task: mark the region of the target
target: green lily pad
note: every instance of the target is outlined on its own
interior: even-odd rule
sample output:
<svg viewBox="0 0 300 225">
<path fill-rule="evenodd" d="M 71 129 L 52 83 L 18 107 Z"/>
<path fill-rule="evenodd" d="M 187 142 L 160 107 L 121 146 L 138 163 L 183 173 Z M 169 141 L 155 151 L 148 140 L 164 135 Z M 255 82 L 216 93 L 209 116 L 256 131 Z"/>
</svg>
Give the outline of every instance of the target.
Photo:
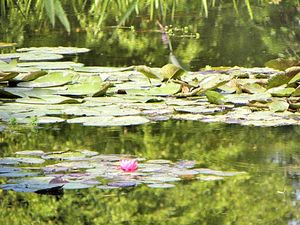
<svg viewBox="0 0 300 225">
<path fill-rule="evenodd" d="M 60 123 L 65 122 L 65 119 L 64 119 L 57 117 L 41 116 L 43 117 L 38 117 L 36 121 L 36 124 L 47 124 Z"/>
<path fill-rule="evenodd" d="M 103 127 L 110 126 L 126 126 L 139 125 L 144 124 L 149 122 L 151 121 L 146 118 L 141 116 L 130 116 L 118 117 L 108 116 L 105 116 L 101 117 L 81 117 L 67 120 L 68 123 L 81 123 L 85 126 L 99 126 Z"/>
<path fill-rule="evenodd" d="M 289 77 L 285 74 L 276 74 L 276 75 L 271 77 L 268 81 L 267 88 L 268 89 L 280 86 L 288 83 L 291 79 L 290 77 Z"/>
<path fill-rule="evenodd" d="M 21 87 L 52 87 L 61 86 L 70 83 L 75 79 L 79 77 L 78 76 L 76 73 L 70 71 L 66 71 L 64 72 L 54 72 L 48 73 L 48 74 L 38 78 L 37 79 L 33 81 L 25 82 L 18 83 L 18 86 Z"/>
<path fill-rule="evenodd" d="M 45 61 L 47 62 L 30 62 L 18 63 L 17 66 L 20 67 L 33 67 L 38 68 L 44 70 L 62 70 L 71 69 L 84 66 L 84 64 L 80 63 L 76 63 L 71 61 L 55 62 L 49 62 Z"/>
<path fill-rule="evenodd" d="M 45 154 L 45 152 L 41 150 L 26 150 L 24 151 L 19 151 L 15 152 L 15 154 L 22 155 L 28 155 L 37 156 L 41 156 Z"/>
<path fill-rule="evenodd" d="M 288 59 L 278 58 L 279 59 L 274 59 L 267 62 L 265 64 L 266 67 L 273 68 L 279 70 L 284 70 L 295 65 L 299 64 L 299 61 L 297 60 L 292 59 Z"/>
<path fill-rule="evenodd" d="M 72 96 L 89 96 L 98 97 L 103 96 L 112 85 L 109 83 L 103 83 L 101 78 L 99 76 L 95 76 L 93 77 L 89 77 L 89 80 L 84 81 L 84 82 L 67 86 L 67 89 L 65 90 L 60 91 L 57 93 L 61 95 Z"/>
<path fill-rule="evenodd" d="M 11 80 L 17 76 L 19 74 L 16 72 L 0 72 L 0 81 L 7 81 Z"/>
<path fill-rule="evenodd" d="M 4 173 L 18 172 L 23 170 L 21 168 L 9 167 L 0 167 L 0 175 Z"/>
<path fill-rule="evenodd" d="M 79 189 L 84 189 L 93 187 L 95 185 L 86 184 L 75 182 L 72 182 L 64 184 L 63 189 L 69 190 L 76 189 L 76 190 Z"/>
<path fill-rule="evenodd" d="M 288 84 L 292 84 L 300 81 L 300 73 L 296 74 L 288 83 Z"/>
<path fill-rule="evenodd" d="M 21 163 L 30 164 L 41 164 L 45 162 L 45 160 L 37 158 L 19 158 L 15 157 L 17 158 L 11 157 L 6 157 L 4 158 L 0 158 L 0 164 L 5 165 L 12 165 Z"/>
<path fill-rule="evenodd" d="M 199 88 L 201 88 L 201 93 L 202 93 L 208 90 L 217 88 L 218 87 L 223 85 L 232 79 L 232 76 L 228 75 L 219 74 L 217 75 L 210 75 L 205 78 L 202 80 L 201 80 L 199 84 Z"/>
<path fill-rule="evenodd" d="M 295 91 L 295 88 L 289 88 L 285 87 L 285 85 L 281 86 L 269 89 L 268 92 L 274 97 L 288 97 L 292 95 Z"/>
<path fill-rule="evenodd" d="M 158 79 L 160 80 L 161 78 L 159 72 L 152 68 L 147 66 L 142 65 L 140 66 L 135 66 L 135 69 L 139 72 L 146 76 L 149 79 Z"/>
<path fill-rule="evenodd" d="M 183 69 L 173 64 L 167 64 L 162 67 L 160 72 L 161 76 L 162 78 L 163 76 L 164 81 L 166 81 L 170 79 L 180 79 L 180 77 L 186 72 Z"/>
<path fill-rule="evenodd" d="M 27 53 L 14 53 L 0 54 L 0 60 L 9 58 L 10 59 L 20 59 L 18 60 L 24 62 L 37 61 L 46 61 L 59 60 L 63 58 L 63 56 L 59 54 L 55 54 L 36 52 L 29 52 Z"/>
<path fill-rule="evenodd" d="M 174 184 L 162 183 L 154 183 L 152 184 L 148 184 L 147 186 L 151 188 L 172 188 L 176 186 Z"/>
<path fill-rule="evenodd" d="M 51 89 L 43 88 L 21 88 L 7 87 L 9 88 L 5 88 L 2 90 L 4 95 L 5 91 L 6 92 L 15 96 L 22 97 L 33 97 L 46 96 L 51 95 L 56 93 L 56 91 Z"/>
<path fill-rule="evenodd" d="M 56 153 L 55 152 L 42 156 L 43 159 L 60 160 L 69 160 L 73 161 L 76 160 L 80 160 L 85 159 L 86 155 L 80 152 L 67 152 L 59 153 L 61 152 Z"/>
<path fill-rule="evenodd" d="M 37 47 L 23 48 L 17 49 L 17 52 L 33 52 L 42 53 L 59 54 L 63 55 L 85 53 L 90 51 L 91 50 L 86 48 L 68 47 L 64 47 L 61 46 L 57 47 Z"/>
<path fill-rule="evenodd" d="M 215 113 L 224 111 L 224 109 L 220 107 L 210 107 L 210 108 L 202 106 L 184 106 L 182 107 L 175 107 L 175 111 L 181 113 L 201 114 L 213 114 Z"/>
<path fill-rule="evenodd" d="M 43 76 L 47 74 L 47 72 L 45 71 L 32 71 L 34 72 L 22 73 L 20 74 L 15 77 L 14 80 L 19 81 L 31 81 Z"/>
<path fill-rule="evenodd" d="M 266 91 L 266 89 L 260 85 L 256 83 L 254 83 L 248 84 L 250 83 L 242 85 L 242 89 L 243 91 L 251 94 L 262 93 Z"/>
<path fill-rule="evenodd" d="M 287 101 L 281 100 L 276 100 L 272 101 L 272 102 L 268 104 L 270 111 L 275 112 L 282 112 L 286 111 L 289 107 L 289 103 L 285 102 Z"/>
<path fill-rule="evenodd" d="M 158 87 L 151 88 L 149 91 L 143 91 L 148 95 L 163 96 L 167 96 L 172 95 L 180 91 L 181 87 L 181 85 L 175 83 L 169 82 L 170 83 L 162 84 L 162 86 Z"/>
<path fill-rule="evenodd" d="M 34 97 L 35 98 L 29 97 L 18 99 L 15 101 L 19 103 L 32 104 L 50 105 L 52 104 L 69 104 L 73 103 L 76 104 L 81 103 L 81 100 L 57 95 L 40 95 L 42 96 Z"/>
<path fill-rule="evenodd" d="M 215 91 L 207 91 L 206 90 L 205 95 L 210 103 L 219 105 L 223 105 L 224 103 L 224 101 L 225 97 L 221 94 Z"/>
</svg>

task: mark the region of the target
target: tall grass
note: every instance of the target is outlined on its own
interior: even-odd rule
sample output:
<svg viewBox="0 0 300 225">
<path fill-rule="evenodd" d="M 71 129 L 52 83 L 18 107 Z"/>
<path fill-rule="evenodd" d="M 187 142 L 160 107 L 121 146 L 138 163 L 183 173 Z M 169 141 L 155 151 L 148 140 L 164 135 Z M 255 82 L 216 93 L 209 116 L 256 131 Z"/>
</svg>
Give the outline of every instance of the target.
<svg viewBox="0 0 300 225">
<path fill-rule="evenodd" d="M 148 15 L 149 19 L 154 21 L 158 19 L 163 22 L 169 19 L 173 20 L 178 12 L 187 12 L 187 5 L 190 10 L 198 11 L 201 16 L 208 17 L 210 8 L 222 6 L 224 4 L 231 4 L 233 9 L 238 15 L 240 6 L 246 6 L 250 18 L 254 19 L 254 13 L 252 9 L 252 5 L 263 4 L 268 4 L 271 2 L 277 4 L 281 2 L 280 0 L 232 0 L 231 3 L 226 3 L 221 0 L 207 0 L 195 1 L 173 0 L 89 0 L 18 0 L 0 0 L 0 11 L 1 17 L 9 19 L 9 15 L 18 13 L 23 19 L 25 24 L 28 17 L 33 16 L 37 18 L 42 22 L 47 17 L 51 24 L 55 26 L 57 18 L 69 33 L 71 29 L 69 20 L 66 13 L 66 10 L 70 10 L 74 12 L 82 28 L 83 28 L 90 24 L 96 30 L 106 25 L 115 25 L 119 26 L 124 24 L 135 15 Z M 290 0 L 290 3 L 295 4 L 299 4 L 299 0 Z"/>
</svg>

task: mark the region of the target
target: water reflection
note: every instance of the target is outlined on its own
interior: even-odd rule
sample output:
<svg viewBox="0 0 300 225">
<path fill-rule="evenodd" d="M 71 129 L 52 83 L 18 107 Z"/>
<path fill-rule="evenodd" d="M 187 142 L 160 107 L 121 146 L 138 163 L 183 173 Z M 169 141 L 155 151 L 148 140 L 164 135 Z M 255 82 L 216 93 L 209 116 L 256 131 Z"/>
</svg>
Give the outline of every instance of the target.
<svg viewBox="0 0 300 225">
<path fill-rule="evenodd" d="M 222 4 L 218 7 L 210 8 L 208 19 L 199 15 L 198 11 L 193 11 L 193 5 L 185 4 L 178 4 L 182 10 L 177 13 L 173 21 L 167 16 L 165 21 L 161 21 L 165 25 L 169 25 L 169 31 L 175 35 L 171 37 L 175 55 L 182 61 L 184 65 L 192 70 L 196 70 L 207 65 L 218 66 L 222 65 L 229 66 L 263 66 L 266 61 L 279 56 L 292 57 L 297 57 L 299 46 L 299 14 L 295 5 L 291 4 L 285 4 L 278 6 L 267 4 L 262 6 L 253 2 L 254 20 L 250 19 L 245 5 L 241 4 L 237 15 L 231 4 Z M 54 31 L 48 27 L 39 28 L 35 21 L 31 22 L 30 26 L 25 26 L 15 21 L 11 24 L 1 24 L 0 31 L 3 41 L 18 42 L 20 47 L 43 46 L 56 46 L 60 45 L 67 46 L 87 47 L 93 49 L 92 53 L 81 57 L 79 61 L 89 65 L 118 66 L 125 66 L 143 64 L 154 66 L 161 66 L 167 63 L 169 53 L 168 49 L 164 48 L 161 39 L 161 34 L 155 20 L 149 20 L 149 15 L 141 15 L 143 16 L 133 17 L 128 21 L 128 27 L 117 29 L 105 25 L 100 29 L 96 26 L 92 16 L 87 15 L 84 27 L 79 28 L 75 18 L 71 20 L 73 31 L 69 36 L 62 27 L 57 27 Z M 12 32 L 8 32 L 7 28 L 11 27 Z"/>
<path fill-rule="evenodd" d="M 95 150 L 101 153 L 127 153 L 145 157 L 149 159 L 156 159 L 160 158 L 176 160 L 181 159 L 195 159 L 201 166 L 215 169 L 248 171 L 249 177 L 231 177 L 221 181 L 199 182 L 190 182 L 177 184 L 176 188 L 167 190 L 153 189 L 143 186 L 132 189 L 106 191 L 91 189 L 80 191 L 67 191 L 61 199 L 57 200 L 52 197 L 1 191 L 2 220 L 13 221 L 24 219 L 24 223 L 35 220 L 46 221 L 50 219 L 56 224 L 74 224 L 78 223 L 95 224 L 152 224 L 180 224 L 259 224 L 287 224 L 287 220 L 296 219 L 299 214 L 297 206 L 298 202 L 293 194 L 293 189 L 298 189 L 298 183 L 295 178 L 292 185 L 287 177 L 291 168 L 297 168 L 298 162 L 293 160 L 299 156 L 299 127 L 266 128 L 244 127 L 233 125 L 213 124 L 185 121 L 170 121 L 142 126 L 108 128 L 84 127 L 77 125 L 64 125 L 55 127 L 44 126 L 36 130 L 22 129 L 18 126 L 18 133 L 7 131 L 1 133 L 1 156 L 13 155 L 15 151 L 39 149 L 47 151 L 73 149 L 82 149 Z M 14 210 L 14 217 L 9 217 L 10 210 Z"/>
</svg>

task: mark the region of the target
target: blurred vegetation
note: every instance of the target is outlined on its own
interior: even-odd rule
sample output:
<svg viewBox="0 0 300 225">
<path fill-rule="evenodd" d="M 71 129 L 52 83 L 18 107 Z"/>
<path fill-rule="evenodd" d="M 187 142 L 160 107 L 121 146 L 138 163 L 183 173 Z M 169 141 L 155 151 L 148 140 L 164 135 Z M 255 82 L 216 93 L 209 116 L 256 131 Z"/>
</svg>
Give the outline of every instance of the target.
<svg viewBox="0 0 300 225">
<path fill-rule="evenodd" d="M 299 57 L 299 1 L 261 0 L 249 1 L 245 0 L 219 1 L 187 1 L 169 0 L 165 1 L 155 0 L 145 0 L 111 1 L 107 0 L 91 1 L 76 0 L 72 1 L 56 0 L 52 10 L 47 10 L 47 1 L 15 1 L 1 0 L 1 14 L 0 33 L 4 42 L 17 42 L 19 46 L 72 45 L 88 47 L 93 49 L 92 55 L 83 62 L 89 65 L 124 66 L 135 64 L 145 64 L 157 66 L 161 66 L 167 63 L 169 52 L 167 48 L 162 48 L 161 32 L 155 21 L 159 20 L 165 26 L 171 38 L 176 56 L 191 70 L 196 70 L 207 65 L 221 66 L 219 65 L 261 66 L 270 59 L 280 57 Z M 61 6 L 62 10 L 55 9 L 56 5 Z M 55 28 L 51 27 L 55 21 Z"/>
</svg>

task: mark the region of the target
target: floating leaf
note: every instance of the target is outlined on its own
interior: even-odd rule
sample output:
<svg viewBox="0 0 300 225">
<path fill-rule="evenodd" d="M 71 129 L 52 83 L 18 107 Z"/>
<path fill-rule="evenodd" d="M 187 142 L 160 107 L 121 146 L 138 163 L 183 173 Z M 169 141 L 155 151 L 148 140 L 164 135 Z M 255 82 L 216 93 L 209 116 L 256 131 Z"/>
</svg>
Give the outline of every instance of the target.
<svg viewBox="0 0 300 225">
<path fill-rule="evenodd" d="M 0 177 L 2 173 L 6 173 L 17 172 L 19 172 L 23 170 L 21 168 L 9 167 L 0 167 Z"/>
<path fill-rule="evenodd" d="M 279 59 L 274 59 L 267 62 L 265 64 L 266 67 L 273 68 L 279 70 L 284 70 L 295 65 L 299 64 L 299 61 L 297 60 L 292 59 L 288 59 L 278 58 Z"/>
<path fill-rule="evenodd" d="M 297 74 L 287 83 L 290 84 L 296 83 L 300 81 L 300 73 Z"/>
<path fill-rule="evenodd" d="M 256 83 L 254 83 L 248 84 L 250 83 L 242 85 L 242 90 L 247 93 L 254 94 L 258 93 L 262 93 L 266 91 L 266 89 L 260 85 Z"/>
<path fill-rule="evenodd" d="M 285 74 L 277 74 L 273 76 L 268 80 L 267 86 L 267 90 L 268 89 L 280 86 L 286 84 L 290 81 L 291 78 L 289 77 Z"/>
<path fill-rule="evenodd" d="M 166 96 L 172 95 L 180 91 L 181 87 L 181 85 L 175 83 L 169 82 L 170 83 L 162 84 L 162 86 L 158 87 L 151 88 L 148 92 L 144 91 L 147 95 Z"/>
<path fill-rule="evenodd" d="M 85 159 L 86 155 L 80 152 L 72 152 L 56 153 L 55 152 L 53 153 L 42 156 L 43 159 L 60 160 L 80 160 Z"/>
<path fill-rule="evenodd" d="M 289 103 L 285 102 L 287 101 L 281 100 L 274 100 L 274 101 L 268 104 L 269 108 L 272 112 L 282 112 L 286 111 L 289 107 Z"/>
<path fill-rule="evenodd" d="M 284 84 L 283 86 L 276 87 L 268 90 L 269 93 L 274 97 L 288 97 L 292 95 L 295 91 L 295 88 L 286 88 Z"/>
<path fill-rule="evenodd" d="M 21 87 L 52 87 L 61 86 L 72 82 L 74 80 L 72 79 L 78 78 L 78 75 L 76 73 L 68 71 L 64 71 L 66 72 L 54 72 L 48 73 L 48 74 L 38 78 L 33 81 L 25 82 L 18 83 L 18 86 Z"/>
<path fill-rule="evenodd" d="M 154 69 L 147 66 L 142 65 L 140 66 L 135 66 L 135 69 L 139 72 L 146 76 L 149 79 L 161 79 L 160 76 L 160 74 Z"/>
<path fill-rule="evenodd" d="M 17 76 L 18 74 L 18 72 L 7 72 L 3 73 L 5 72 L 0 72 L 0 81 L 7 81 L 11 80 Z"/>
<path fill-rule="evenodd" d="M 22 155 L 28 155 L 37 156 L 41 156 L 45 154 L 45 152 L 41 150 L 26 150 L 24 151 L 19 151 L 15 152 L 15 154 Z"/>
<path fill-rule="evenodd" d="M 19 81 L 31 81 L 43 76 L 47 74 L 47 72 L 45 71 L 33 71 L 35 72 L 22 73 L 17 76 L 16 76 L 14 80 Z"/>
<path fill-rule="evenodd" d="M 104 127 L 109 126 L 127 126 L 138 125 L 150 122 L 151 121 L 146 118 L 141 116 L 133 116 L 115 117 L 104 116 L 102 117 L 85 117 L 70 119 L 66 121 L 69 123 L 83 123 L 83 125 L 88 126 L 100 126 Z"/>
<path fill-rule="evenodd" d="M 206 90 L 205 95 L 210 103 L 219 105 L 223 105 L 224 103 L 224 101 L 225 97 L 221 94 L 215 91 L 207 91 Z"/>
<path fill-rule="evenodd" d="M 172 188 L 176 186 L 174 184 L 162 183 L 154 183 L 152 184 L 148 184 L 147 186 L 151 188 Z"/>
<path fill-rule="evenodd" d="M 30 104 L 46 105 L 59 104 L 69 104 L 73 103 L 76 104 L 81 102 L 81 100 L 62 96 L 54 95 L 40 95 L 42 96 L 35 97 L 33 98 L 29 97 L 18 99 L 17 98 L 16 102 Z"/>
<path fill-rule="evenodd" d="M 21 163 L 30 164 L 41 164 L 45 162 L 45 160 L 37 158 L 16 158 L 10 157 L 6 157 L 4 158 L 0 158 L 0 164 L 5 165 L 12 165 Z"/>
<path fill-rule="evenodd" d="M 19 59 L 19 61 L 27 62 L 34 61 L 44 61 L 59 60 L 63 58 L 63 56 L 59 54 L 55 54 L 36 52 L 30 52 L 26 53 L 14 53 L 0 54 L 0 60 L 5 59 Z"/>
<path fill-rule="evenodd" d="M 65 122 L 65 119 L 64 119 L 57 117 L 53 117 L 47 116 L 49 117 L 44 116 L 42 117 L 38 117 L 35 123 L 38 124 L 45 124 L 60 123 Z"/>
<path fill-rule="evenodd" d="M 20 67 L 33 67 L 38 68 L 44 70 L 63 70 L 76 68 L 85 66 L 83 65 L 85 64 L 69 61 L 65 61 L 61 62 L 30 62 L 18 63 L 17 66 Z"/>
<path fill-rule="evenodd" d="M 124 188 L 125 187 L 132 187 L 137 186 L 137 182 L 135 181 L 117 181 L 119 182 L 114 182 L 106 184 L 109 186 L 116 187 Z"/>
<path fill-rule="evenodd" d="M 64 183 L 63 189 L 70 189 L 68 190 L 75 189 L 84 189 L 93 187 L 95 185 L 86 184 L 75 182 L 70 182 L 65 184 Z"/>
<path fill-rule="evenodd" d="M 183 69 L 173 64 L 167 64 L 162 67 L 160 72 L 162 77 L 163 77 L 163 80 L 166 81 L 170 79 L 180 79 L 180 77 L 186 72 Z"/>
<path fill-rule="evenodd" d="M 91 50 L 86 48 L 68 47 L 64 47 L 61 46 L 57 47 L 37 47 L 23 48 L 17 49 L 17 52 L 24 52 L 45 53 L 67 55 L 70 54 L 76 54 L 85 53 L 90 51 Z"/>
</svg>

